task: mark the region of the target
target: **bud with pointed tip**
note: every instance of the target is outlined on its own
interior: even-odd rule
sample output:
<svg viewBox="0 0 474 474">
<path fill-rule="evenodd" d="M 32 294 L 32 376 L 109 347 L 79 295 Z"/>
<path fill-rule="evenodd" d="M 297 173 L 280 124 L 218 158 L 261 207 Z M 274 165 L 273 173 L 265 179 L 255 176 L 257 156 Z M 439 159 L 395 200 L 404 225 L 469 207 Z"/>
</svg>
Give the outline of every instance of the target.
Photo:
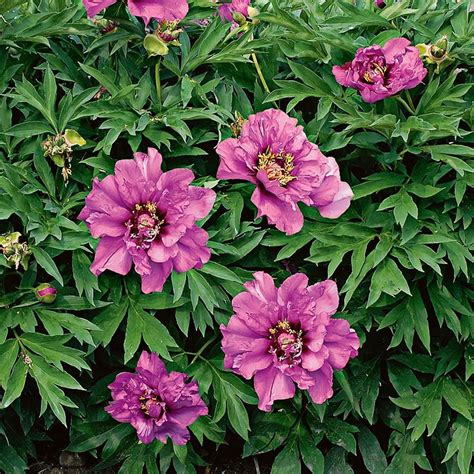
<svg viewBox="0 0 474 474">
<path fill-rule="evenodd" d="M 232 13 L 232 17 L 235 22 L 240 26 L 243 26 L 246 22 L 247 21 L 245 16 L 242 13 L 235 11 L 233 12 Z"/>
<path fill-rule="evenodd" d="M 57 291 L 55 287 L 47 283 L 43 283 L 36 287 L 34 291 L 37 298 L 39 302 L 49 304 L 55 301 L 57 295 Z"/>
</svg>

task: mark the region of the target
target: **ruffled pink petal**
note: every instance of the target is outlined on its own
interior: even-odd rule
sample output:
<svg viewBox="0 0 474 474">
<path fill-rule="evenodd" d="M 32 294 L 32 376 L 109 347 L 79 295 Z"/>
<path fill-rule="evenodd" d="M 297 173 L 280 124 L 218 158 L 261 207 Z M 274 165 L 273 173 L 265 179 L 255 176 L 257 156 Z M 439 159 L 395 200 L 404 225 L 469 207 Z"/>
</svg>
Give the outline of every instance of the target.
<svg viewBox="0 0 474 474">
<path fill-rule="evenodd" d="M 161 196 L 160 200 L 164 203 L 179 204 L 174 201 L 177 195 L 181 195 L 184 197 L 188 192 L 187 188 L 194 179 L 194 173 L 189 168 L 175 168 L 162 174 L 157 183 L 157 189 L 160 190 Z M 178 203 L 182 205 L 184 203 Z"/>
<path fill-rule="evenodd" d="M 297 205 L 288 203 L 277 198 L 273 195 L 258 188 L 257 187 L 252 195 L 251 200 L 254 203 L 258 210 L 257 217 L 266 216 L 270 224 L 274 224 L 278 230 L 284 232 L 288 235 L 294 234 L 300 231 L 303 226 L 304 221 L 303 216 Z"/>
<path fill-rule="evenodd" d="M 95 275 L 99 275 L 106 270 L 110 270 L 121 275 L 125 275 L 130 271 L 132 263 L 132 259 L 128 252 L 125 244 L 122 238 L 103 237 L 100 241 L 97 247 L 94 260 L 90 268 L 91 272 Z"/>
<path fill-rule="evenodd" d="M 339 297 L 337 285 L 333 280 L 325 280 L 309 287 L 308 288 L 308 292 L 316 301 L 316 314 L 324 314 L 331 315 L 335 313 L 339 305 Z"/>
<path fill-rule="evenodd" d="M 313 402 L 317 404 L 322 404 L 328 399 L 332 397 L 333 393 L 332 384 L 333 386 L 333 371 L 331 366 L 327 362 L 317 371 L 312 373 L 314 381 L 314 385 L 308 389 L 310 395 Z"/>
<path fill-rule="evenodd" d="M 167 20 L 171 21 L 176 20 L 182 20 L 186 15 L 189 9 L 188 4 L 186 0 L 128 0 L 128 9 L 132 15 L 143 18 L 146 26 L 152 18 L 159 20 Z"/>
<path fill-rule="evenodd" d="M 273 278 L 267 273 L 262 271 L 253 273 L 254 280 L 245 283 L 244 286 L 247 291 L 252 295 L 256 297 L 267 304 L 276 302 L 277 298 L 277 290 L 275 286 Z"/>
<path fill-rule="evenodd" d="M 202 266 L 210 260 L 211 253 L 207 245 L 208 236 L 207 232 L 197 226 L 193 226 L 192 228 L 187 230 L 186 234 L 178 241 L 176 245 L 178 249 L 176 256 L 173 257 L 173 267 L 178 272 L 184 272 L 194 268 L 202 268 Z"/>
<path fill-rule="evenodd" d="M 130 209 L 137 204 L 143 204 L 148 200 L 144 193 L 150 189 L 143 175 L 139 166 L 135 160 L 119 160 L 115 166 L 115 177 L 121 197 Z"/>
<path fill-rule="evenodd" d="M 341 369 L 346 366 L 350 358 L 356 357 L 358 352 L 357 351 L 360 345 L 359 339 L 355 331 L 351 329 L 349 324 L 346 320 L 340 319 L 333 319 L 327 327 L 327 334 L 324 341 L 324 345 L 328 348 L 329 352 L 328 363 L 335 369 Z"/>
<path fill-rule="evenodd" d="M 170 262 L 159 263 L 155 263 L 150 261 L 150 265 L 151 269 L 150 273 L 145 275 L 141 275 L 141 282 L 142 280 L 141 288 L 143 293 L 147 294 L 153 292 L 161 292 L 166 281 L 171 273 L 173 268 Z"/>
<path fill-rule="evenodd" d="M 341 66 L 333 66 L 332 71 L 335 78 L 338 83 L 346 87 L 352 86 L 353 81 L 352 77 L 353 73 L 351 68 L 352 64 L 350 61 Z"/>
<path fill-rule="evenodd" d="M 274 401 L 293 398 L 295 394 L 295 386 L 291 378 L 285 375 L 278 369 L 272 365 L 266 369 L 257 372 L 254 378 L 254 387 L 259 399 L 258 408 L 263 411 L 271 411 Z"/>
<path fill-rule="evenodd" d="M 303 368 L 309 371 L 314 371 L 320 369 L 325 362 L 329 355 L 329 351 L 324 345 L 318 352 L 314 352 L 310 350 L 303 352 L 302 357 L 302 368 Z"/>
<path fill-rule="evenodd" d="M 157 377 L 158 377 L 166 373 L 166 369 L 165 365 L 157 355 L 157 354 L 153 352 L 149 353 L 144 350 L 141 354 L 136 367 L 137 372 L 147 371 Z"/>
<path fill-rule="evenodd" d="M 326 218 L 337 218 L 345 212 L 350 206 L 351 201 L 354 195 L 351 188 L 347 183 L 343 182 L 339 182 L 338 192 L 334 196 L 333 200 L 330 204 L 317 207 L 321 215 Z"/>
<path fill-rule="evenodd" d="M 144 444 L 150 444 L 155 438 L 155 427 L 154 422 L 152 418 L 145 418 L 145 416 L 141 416 L 132 422 L 132 426 L 136 429 L 139 440 Z"/>
<path fill-rule="evenodd" d="M 138 152 L 134 154 L 134 158 L 139 170 L 146 181 L 157 182 L 162 173 L 161 169 L 162 163 L 162 156 L 156 148 L 149 147 L 146 153 Z"/>
<path fill-rule="evenodd" d="M 405 38 L 400 37 L 396 38 L 390 40 L 386 42 L 382 48 L 382 50 L 385 56 L 386 61 L 390 63 L 394 61 L 395 57 L 399 55 L 404 53 L 406 48 L 410 46 L 410 41 Z"/>
<path fill-rule="evenodd" d="M 87 12 L 88 17 L 91 18 L 95 16 L 100 12 L 109 6 L 116 3 L 117 0 L 82 0 Z"/>
<path fill-rule="evenodd" d="M 242 155 L 245 155 L 244 151 L 240 146 L 242 145 L 241 141 L 234 138 L 229 138 L 219 143 L 216 149 L 217 154 L 220 156 L 220 161 L 217 173 L 217 179 L 237 179 L 256 182 L 255 177 L 256 172 L 249 163 Z M 256 148 L 252 152 L 255 162 L 257 157 L 258 152 Z"/>
<path fill-rule="evenodd" d="M 166 247 L 161 241 L 154 241 L 148 251 L 148 256 L 153 262 L 160 263 L 166 262 L 176 256 L 178 252 L 178 246 L 174 245 L 170 247 Z"/>
<path fill-rule="evenodd" d="M 308 278 L 305 274 L 301 273 L 296 273 L 285 280 L 282 284 L 278 290 L 278 304 L 284 306 L 291 300 L 299 298 L 301 294 L 306 292 L 306 290 L 308 283 Z"/>
<path fill-rule="evenodd" d="M 203 218 L 207 216 L 211 210 L 214 204 L 216 198 L 216 194 L 213 190 L 206 188 L 191 186 L 189 188 L 189 204 L 185 211 L 187 214 L 191 214 L 194 218 L 194 220 L 198 220 Z"/>
</svg>

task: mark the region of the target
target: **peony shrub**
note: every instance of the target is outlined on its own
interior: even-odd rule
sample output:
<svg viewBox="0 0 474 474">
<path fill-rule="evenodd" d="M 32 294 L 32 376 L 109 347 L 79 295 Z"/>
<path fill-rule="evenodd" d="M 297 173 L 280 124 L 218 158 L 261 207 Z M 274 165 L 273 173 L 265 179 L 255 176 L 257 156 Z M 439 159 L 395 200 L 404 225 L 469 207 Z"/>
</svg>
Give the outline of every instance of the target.
<svg viewBox="0 0 474 474">
<path fill-rule="evenodd" d="M 52 472 L 195 473 L 247 472 L 380 473 L 469 473 L 472 459 L 473 290 L 470 281 L 473 268 L 472 33 L 471 1 L 442 0 L 271 0 L 204 2 L 196 0 L 5 0 L 0 7 L 0 472 Z"/>
</svg>

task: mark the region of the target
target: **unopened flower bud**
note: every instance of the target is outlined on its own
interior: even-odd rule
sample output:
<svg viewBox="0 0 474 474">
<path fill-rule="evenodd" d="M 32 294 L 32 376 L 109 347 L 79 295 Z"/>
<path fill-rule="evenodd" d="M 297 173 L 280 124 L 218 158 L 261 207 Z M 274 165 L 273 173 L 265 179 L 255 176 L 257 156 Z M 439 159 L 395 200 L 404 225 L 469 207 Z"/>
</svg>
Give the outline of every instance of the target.
<svg viewBox="0 0 474 474">
<path fill-rule="evenodd" d="M 55 301 L 57 295 L 57 291 L 55 287 L 47 283 L 43 283 L 36 287 L 34 291 L 37 298 L 39 302 L 49 304 Z"/>
<path fill-rule="evenodd" d="M 143 44 L 147 52 L 149 57 L 154 56 L 164 56 L 168 54 L 169 50 L 168 46 L 166 45 L 164 41 L 155 34 L 146 34 Z"/>
<path fill-rule="evenodd" d="M 242 26 L 246 24 L 247 20 L 245 16 L 242 13 L 234 11 L 233 13 L 232 11 L 232 17 L 235 22 L 240 26 Z"/>
</svg>

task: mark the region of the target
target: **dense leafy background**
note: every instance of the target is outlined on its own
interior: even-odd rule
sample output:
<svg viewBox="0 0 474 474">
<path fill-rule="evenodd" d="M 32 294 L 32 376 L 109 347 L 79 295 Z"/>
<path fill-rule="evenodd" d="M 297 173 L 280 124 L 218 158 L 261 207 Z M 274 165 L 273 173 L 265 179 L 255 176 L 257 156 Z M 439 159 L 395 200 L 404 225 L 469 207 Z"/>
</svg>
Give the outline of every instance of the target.
<svg viewBox="0 0 474 474">
<path fill-rule="evenodd" d="M 147 58 L 142 42 L 145 33 L 141 21 L 128 16 L 122 3 L 107 9 L 106 17 L 120 23 L 116 31 L 107 34 L 86 18 L 80 2 L 65 0 L 6 0 L 0 7 L 0 232 L 20 231 L 32 250 L 28 271 L 11 269 L 0 255 L 0 394 L 0 471 L 21 472 L 38 462 L 54 460 L 63 449 L 86 454 L 91 466 L 119 469 L 123 472 L 193 472 L 226 459 L 255 456 L 263 470 L 272 465 L 272 472 L 350 473 L 469 472 L 474 436 L 472 397 L 468 380 L 474 371 L 472 288 L 468 286 L 473 267 L 472 191 L 474 163 L 470 74 L 474 29 L 467 0 L 387 0 L 385 9 L 376 9 L 371 0 L 280 0 L 257 2 L 260 22 L 243 34 L 228 37 L 230 25 L 213 18 L 205 29 L 192 21 L 214 15 L 215 7 L 201 0 L 193 1 L 180 41 L 161 62 L 162 104 L 154 86 L 156 58 Z M 304 394 L 277 404 L 273 413 L 258 412 L 253 386 L 223 369 L 218 326 L 231 316 L 230 300 L 258 268 L 268 271 L 280 282 L 292 272 L 304 271 L 313 283 L 331 276 L 341 289 L 340 314 L 356 328 L 363 344 L 359 356 L 335 379 L 335 398 L 318 407 Z M 198 184 L 214 188 L 219 198 L 203 226 L 209 232 L 213 258 L 203 269 L 173 276 L 161 294 L 142 295 L 135 275 L 122 278 L 109 272 L 97 279 L 88 270 L 96 243 L 77 217 L 94 177 L 111 173 L 115 162 L 151 145 L 161 150 L 166 168 L 192 167 Z M 228 137 L 235 111 L 245 115 L 276 106 L 298 118 L 310 139 L 338 161 L 344 179 L 352 185 L 356 196 L 349 211 L 335 221 L 321 219 L 315 210 L 304 208 L 305 226 L 300 233 L 289 238 L 255 217 L 250 185 L 215 180 L 218 158 L 213 148 L 220 139 Z M 133 368 L 142 348 L 158 352 L 171 368 L 178 368 L 196 377 L 211 414 L 192 425 L 193 442 L 182 448 L 159 444 L 139 445 L 131 426 L 115 423 L 103 409 L 110 395 L 106 387 L 117 372 Z M 366 105 L 354 90 L 343 90 L 331 75 L 331 66 L 351 59 L 356 49 L 403 35 L 415 43 L 431 43 L 447 34 L 451 60 L 437 75 L 433 65 L 423 85 L 402 95 L 411 110 L 394 98 Z M 65 188 L 59 167 L 43 155 L 41 144 L 49 135 L 73 128 L 86 139 L 86 145 L 74 147 L 70 183 Z M 38 304 L 29 288 L 50 281 L 60 290 L 53 305 Z M 256 52 L 271 93 L 265 92 L 250 58 Z"/>
</svg>

